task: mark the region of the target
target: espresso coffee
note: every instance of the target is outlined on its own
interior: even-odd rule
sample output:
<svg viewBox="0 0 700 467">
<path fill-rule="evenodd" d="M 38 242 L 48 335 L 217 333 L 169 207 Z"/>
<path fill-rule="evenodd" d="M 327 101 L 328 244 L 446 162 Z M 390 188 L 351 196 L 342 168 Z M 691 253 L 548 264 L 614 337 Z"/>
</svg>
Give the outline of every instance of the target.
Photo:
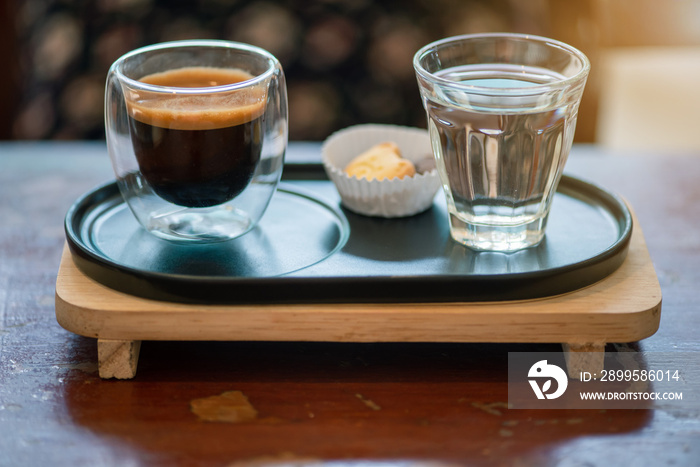
<svg viewBox="0 0 700 467">
<path fill-rule="evenodd" d="M 187 207 L 210 207 L 229 201 L 242 192 L 250 182 L 261 156 L 263 132 L 264 92 L 247 89 L 243 91 L 214 92 L 205 94 L 169 93 L 127 93 L 127 103 L 132 144 L 141 173 L 155 193 L 163 199 L 174 204 Z M 160 86 L 183 88 L 202 88 L 235 83 L 251 79 L 251 75 L 240 70 L 200 67 L 191 67 L 172 70 L 143 77 L 139 81 Z"/>
</svg>

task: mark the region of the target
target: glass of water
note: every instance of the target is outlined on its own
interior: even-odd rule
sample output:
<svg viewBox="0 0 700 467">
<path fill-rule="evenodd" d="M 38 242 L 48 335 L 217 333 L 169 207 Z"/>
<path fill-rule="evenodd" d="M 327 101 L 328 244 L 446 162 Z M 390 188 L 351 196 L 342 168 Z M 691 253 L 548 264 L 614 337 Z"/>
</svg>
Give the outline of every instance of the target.
<svg viewBox="0 0 700 467">
<path fill-rule="evenodd" d="M 590 68 L 590 62 L 582 52 L 560 41 L 529 35 L 500 33 L 468 35 L 449 38 L 426 45 L 416 53 L 413 63 L 427 117 L 432 146 L 447 201 L 451 235 L 454 240 L 476 250 L 513 251 L 537 245 L 543 239 L 550 207 L 572 144 L 580 101 Z"/>
</svg>

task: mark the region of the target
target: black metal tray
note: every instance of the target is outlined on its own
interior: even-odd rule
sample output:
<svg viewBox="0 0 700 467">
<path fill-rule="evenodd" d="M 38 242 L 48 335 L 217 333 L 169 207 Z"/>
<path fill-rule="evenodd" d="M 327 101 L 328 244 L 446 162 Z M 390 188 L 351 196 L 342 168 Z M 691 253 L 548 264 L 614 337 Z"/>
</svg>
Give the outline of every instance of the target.
<svg viewBox="0 0 700 467">
<path fill-rule="evenodd" d="M 325 177 L 321 165 L 286 165 L 283 180 L 260 224 L 253 231 L 232 241 L 208 245 L 179 245 L 151 236 L 140 227 L 122 199 L 115 182 L 91 190 L 74 203 L 65 217 L 66 238 L 75 263 L 84 274 L 113 289 L 143 298 L 190 303 L 246 303 L 265 304 L 286 303 L 417 302 L 492 301 L 526 299 L 556 295 L 582 288 L 608 276 L 624 262 L 632 230 L 632 216 L 622 199 L 598 186 L 564 175 L 555 197 L 544 241 L 536 247 L 513 253 L 475 252 L 451 240 L 443 197 L 439 192 L 431 209 L 421 214 L 401 219 L 370 218 L 342 209 L 335 187 Z"/>
</svg>

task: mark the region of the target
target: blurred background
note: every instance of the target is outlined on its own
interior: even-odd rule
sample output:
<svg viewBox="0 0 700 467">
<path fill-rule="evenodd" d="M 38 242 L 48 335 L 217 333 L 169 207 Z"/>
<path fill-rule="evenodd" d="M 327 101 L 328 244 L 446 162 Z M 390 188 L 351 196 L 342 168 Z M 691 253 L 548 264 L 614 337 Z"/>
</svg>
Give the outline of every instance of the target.
<svg viewBox="0 0 700 467">
<path fill-rule="evenodd" d="M 195 38 L 212 38 L 248 42 L 268 49 L 280 59 L 288 79 L 291 140 L 321 140 L 339 128 L 358 123 L 388 123 L 425 127 L 425 118 L 411 64 L 414 51 L 430 41 L 457 34 L 504 31 L 544 35 L 570 43 L 584 51 L 594 64 L 579 113 L 576 142 L 594 142 L 612 147 L 644 149 L 657 144 L 673 150 L 700 148 L 697 110 L 700 106 L 700 0 L 406 0 L 0 0 L 0 130 L 0 139 L 103 139 L 103 92 L 107 71 L 112 62 L 129 50 L 156 42 Z"/>
</svg>

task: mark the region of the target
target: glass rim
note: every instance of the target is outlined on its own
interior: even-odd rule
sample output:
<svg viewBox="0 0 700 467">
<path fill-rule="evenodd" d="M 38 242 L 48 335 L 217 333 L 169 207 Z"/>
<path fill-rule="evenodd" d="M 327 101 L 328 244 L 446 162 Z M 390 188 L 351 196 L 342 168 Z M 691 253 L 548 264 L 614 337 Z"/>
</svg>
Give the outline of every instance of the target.
<svg viewBox="0 0 700 467">
<path fill-rule="evenodd" d="M 487 94 L 512 95 L 516 96 L 537 94 L 545 90 L 556 88 L 565 88 L 587 78 L 591 67 L 590 61 L 586 55 L 578 49 L 561 41 L 538 35 L 517 33 L 504 33 L 495 32 L 491 33 L 482 33 L 459 35 L 445 38 L 429 43 L 421 48 L 414 54 L 413 61 L 414 70 L 420 77 L 443 86 L 467 90 L 475 94 L 480 92 Z M 435 75 L 429 71 L 421 64 L 421 60 L 430 53 L 437 50 L 442 46 L 471 40 L 484 38 L 517 40 L 522 41 L 532 41 L 567 52 L 581 61 L 581 68 L 574 75 L 543 84 L 536 84 L 523 88 L 508 88 L 490 87 L 481 85 L 465 84 Z"/>
<path fill-rule="evenodd" d="M 158 43 L 138 48 L 124 54 L 115 61 L 110 68 L 109 74 L 115 74 L 121 82 L 125 83 L 132 88 L 151 92 L 175 94 L 210 94 L 233 91 L 248 88 L 266 80 L 273 74 L 279 62 L 275 56 L 265 49 L 252 45 L 240 42 L 221 40 L 181 40 Z M 186 49 L 188 48 L 198 48 L 227 49 L 248 52 L 262 56 L 268 59 L 269 65 L 265 71 L 249 79 L 239 82 L 215 86 L 197 87 L 188 87 L 166 86 L 150 84 L 126 76 L 120 68 L 127 60 L 142 54 L 154 51 L 172 49 Z"/>
</svg>

